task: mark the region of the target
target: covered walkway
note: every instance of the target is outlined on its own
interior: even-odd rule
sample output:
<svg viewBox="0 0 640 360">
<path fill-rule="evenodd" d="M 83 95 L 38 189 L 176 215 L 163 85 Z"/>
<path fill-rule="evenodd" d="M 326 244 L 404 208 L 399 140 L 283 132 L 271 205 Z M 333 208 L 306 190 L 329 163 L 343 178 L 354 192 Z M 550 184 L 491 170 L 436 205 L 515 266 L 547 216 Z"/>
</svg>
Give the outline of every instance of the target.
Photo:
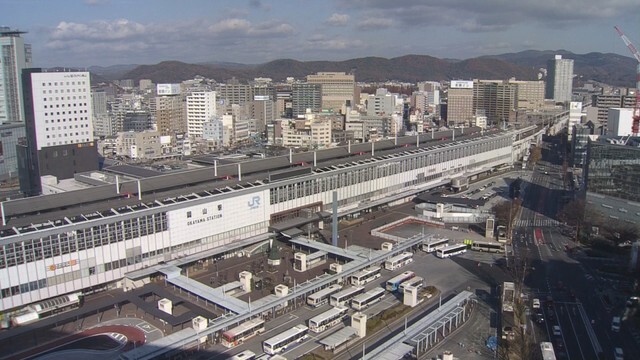
<svg viewBox="0 0 640 360">
<path fill-rule="evenodd" d="M 371 351 L 364 358 L 370 359 L 401 360 L 409 351 L 415 351 L 415 356 L 418 357 L 429 349 L 433 344 L 439 340 L 438 335 L 444 338 L 453 330 L 463 323 L 471 313 L 467 311 L 467 304 L 476 297 L 474 294 L 468 291 L 463 291 L 433 311 L 418 320 L 406 329 Z"/>
</svg>

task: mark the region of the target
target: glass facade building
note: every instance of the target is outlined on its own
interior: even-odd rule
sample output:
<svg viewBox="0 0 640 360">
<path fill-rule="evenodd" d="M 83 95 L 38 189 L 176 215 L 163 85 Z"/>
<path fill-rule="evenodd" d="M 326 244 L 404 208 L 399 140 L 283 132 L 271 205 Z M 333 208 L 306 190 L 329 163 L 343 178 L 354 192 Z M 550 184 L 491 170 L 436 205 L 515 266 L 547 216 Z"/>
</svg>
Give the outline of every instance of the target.
<svg viewBox="0 0 640 360">
<path fill-rule="evenodd" d="M 587 153 L 587 162 L 585 166 L 585 171 L 587 182 L 587 190 L 596 193 L 636 201 L 640 201 L 640 148 L 621 145 L 615 145 L 590 141 Z"/>
</svg>

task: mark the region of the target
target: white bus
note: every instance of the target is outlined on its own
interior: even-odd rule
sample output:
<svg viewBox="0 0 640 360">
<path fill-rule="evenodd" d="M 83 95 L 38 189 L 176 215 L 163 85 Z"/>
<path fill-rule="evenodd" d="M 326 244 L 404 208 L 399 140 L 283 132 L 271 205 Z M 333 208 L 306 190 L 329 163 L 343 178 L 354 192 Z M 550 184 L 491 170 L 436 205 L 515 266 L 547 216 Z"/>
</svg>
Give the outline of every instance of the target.
<svg viewBox="0 0 640 360">
<path fill-rule="evenodd" d="M 236 327 L 222 333 L 222 344 L 227 347 L 231 348 L 241 344 L 246 340 L 252 337 L 265 331 L 264 325 L 265 321 L 259 318 L 257 318 L 245 322 Z"/>
<path fill-rule="evenodd" d="M 384 297 L 386 293 L 385 289 L 381 288 L 375 288 L 363 294 L 359 295 L 352 299 L 351 304 L 352 308 L 358 311 L 362 310 L 366 308 L 370 305 L 375 303 L 379 301 Z"/>
<path fill-rule="evenodd" d="M 387 281 L 386 286 L 386 290 L 393 292 L 398 290 L 400 284 L 406 281 L 415 277 L 415 273 L 411 271 L 407 271 Z"/>
<path fill-rule="evenodd" d="M 413 253 L 409 252 L 404 252 L 391 258 L 385 261 L 384 265 L 387 270 L 395 270 L 412 262 L 413 260 Z"/>
<path fill-rule="evenodd" d="M 556 358 L 552 343 L 550 342 L 541 342 L 540 344 L 542 356 L 543 360 L 556 360 Z"/>
<path fill-rule="evenodd" d="M 230 358 L 230 360 L 255 360 L 256 358 L 256 354 L 253 352 L 249 350 L 244 350 L 246 351 L 243 351 Z"/>
<path fill-rule="evenodd" d="M 287 349 L 291 345 L 296 343 L 300 343 L 305 340 L 308 336 L 308 327 L 304 325 L 300 324 L 292 328 L 269 339 L 262 342 L 264 352 L 270 355 L 274 355 L 283 351 Z"/>
<path fill-rule="evenodd" d="M 329 302 L 329 298 L 331 295 L 336 293 L 343 288 L 339 285 L 335 284 L 320 290 L 312 294 L 307 297 L 307 304 L 314 307 L 318 307 L 323 305 Z"/>
<path fill-rule="evenodd" d="M 380 267 L 376 266 L 377 267 L 373 267 L 367 268 L 354 274 L 350 278 L 350 283 L 355 286 L 362 286 L 381 277 L 380 271 L 381 271 Z"/>
<path fill-rule="evenodd" d="M 440 258 L 445 258 L 456 255 L 461 254 L 467 251 L 467 245 L 463 244 L 457 244 L 455 245 L 450 245 L 444 248 L 438 249 L 436 253 L 436 256 Z"/>
<path fill-rule="evenodd" d="M 349 287 L 337 293 L 331 295 L 329 302 L 331 306 L 345 306 L 349 304 L 351 299 L 358 295 L 363 293 L 365 289 L 364 287 Z"/>
<path fill-rule="evenodd" d="M 404 293 L 407 286 L 412 286 L 417 287 L 419 288 L 423 286 L 424 280 L 422 277 L 417 276 L 403 282 L 399 285 L 398 290 L 400 293 Z"/>
<path fill-rule="evenodd" d="M 421 244 L 421 249 L 426 252 L 430 253 L 435 251 L 448 245 L 449 239 L 445 238 L 434 238 L 429 241 Z"/>
<path fill-rule="evenodd" d="M 309 330 L 316 333 L 320 333 L 342 322 L 347 315 L 348 308 L 343 306 L 337 306 L 339 307 L 334 307 L 325 312 L 318 315 L 308 320 Z"/>
<path fill-rule="evenodd" d="M 504 253 L 504 245 L 500 243 L 496 243 L 480 241 L 474 241 L 471 245 L 471 250 L 473 250 L 483 252 Z"/>
</svg>

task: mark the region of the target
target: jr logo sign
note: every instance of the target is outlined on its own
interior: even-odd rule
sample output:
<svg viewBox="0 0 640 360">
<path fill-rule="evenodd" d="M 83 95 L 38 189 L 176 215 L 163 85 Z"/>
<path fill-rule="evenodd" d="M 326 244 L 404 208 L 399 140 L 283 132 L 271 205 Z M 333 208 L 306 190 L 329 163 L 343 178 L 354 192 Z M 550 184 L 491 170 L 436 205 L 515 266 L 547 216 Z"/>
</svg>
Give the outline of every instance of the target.
<svg viewBox="0 0 640 360">
<path fill-rule="evenodd" d="M 248 207 L 251 209 L 256 209 L 260 207 L 260 204 L 261 200 L 260 196 L 254 196 L 248 202 Z"/>
</svg>

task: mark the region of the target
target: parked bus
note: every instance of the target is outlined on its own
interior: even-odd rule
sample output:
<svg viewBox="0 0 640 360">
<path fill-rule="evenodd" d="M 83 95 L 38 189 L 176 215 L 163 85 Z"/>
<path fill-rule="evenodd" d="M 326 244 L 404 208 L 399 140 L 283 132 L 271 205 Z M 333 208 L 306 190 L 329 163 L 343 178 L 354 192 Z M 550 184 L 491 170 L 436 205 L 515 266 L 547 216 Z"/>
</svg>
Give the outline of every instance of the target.
<svg viewBox="0 0 640 360">
<path fill-rule="evenodd" d="M 231 348 L 241 344 L 246 340 L 252 337 L 265 331 L 264 325 L 265 321 L 259 318 L 257 318 L 245 322 L 236 327 L 222 333 L 222 344 L 227 347 Z"/>
<path fill-rule="evenodd" d="M 304 325 L 300 324 L 290 329 L 271 338 L 267 340 L 263 341 L 263 351 L 270 355 L 274 355 L 283 351 L 287 349 L 290 345 L 303 342 L 308 336 L 308 327 Z"/>
<path fill-rule="evenodd" d="M 386 290 L 393 292 L 398 290 L 399 285 L 404 282 L 414 277 L 415 277 L 415 273 L 411 271 L 407 271 L 387 281 L 386 286 Z"/>
<path fill-rule="evenodd" d="M 552 343 L 550 342 L 541 342 L 540 345 L 541 349 L 542 357 L 543 360 L 556 360 L 556 358 Z"/>
<path fill-rule="evenodd" d="M 246 351 L 243 351 L 230 358 L 230 360 L 255 360 L 256 358 L 256 354 L 253 352 L 249 350 L 244 350 Z"/>
<path fill-rule="evenodd" d="M 400 293 L 404 293 L 406 287 L 408 286 L 412 286 L 417 287 L 419 288 L 423 286 L 424 280 L 422 277 L 417 276 L 403 282 L 399 285 L 398 290 Z"/>
<path fill-rule="evenodd" d="M 413 260 L 413 253 L 409 252 L 404 252 L 391 258 L 385 261 L 384 265 L 387 270 L 395 270 L 412 262 Z"/>
<path fill-rule="evenodd" d="M 440 258 L 445 258 L 456 255 L 461 254 L 467 251 L 467 245 L 463 244 L 457 244 L 455 245 L 450 245 L 444 248 L 438 249 L 436 253 L 436 256 Z"/>
<path fill-rule="evenodd" d="M 374 280 L 379 278 L 381 276 L 380 271 L 380 267 L 374 267 L 367 268 L 354 274 L 350 278 L 350 283 L 355 286 L 363 286 L 368 283 Z"/>
<path fill-rule="evenodd" d="M 366 289 L 363 287 L 349 287 L 337 293 L 331 295 L 329 302 L 331 306 L 346 306 L 350 303 L 351 299 L 358 295 L 363 293 Z"/>
<path fill-rule="evenodd" d="M 434 238 L 429 241 L 421 244 L 421 249 L 426 252 L 429 253 L 433 252 L 448 245 L 449 239 L 445 238 Z"/>
<path fill-rule="evenodd" d="M 339 307 L 334 307 L 325 312 L 318 315 L 310 319 L 308 323 L 310 331 L 317 333 L 320 333 L 342 322 L 347 315 L 348 308 L 343 306 L 337 306 Z"/>
<path fill-rule="evenodd" d="M 329 302 L 329 299 L 331 295 L 336 293 L 343 288 L 339 285 L 335 284 L 320 290 L 312 294 L 307 297 L 307 304 L 314 307 L 318 307 L 323 305 Z"/>
<path fill-rule="evenodd" d="M 473 250 L 483 252 L 504 253 L 504 245 L 500 243 L 496 243 L 479 241 L 474 241 L 471 245 L 471 250 Z"/>
<path fill-rule="evenodd" d="M 359 311 L 363 310 L 369 306 L 379 301 L 384 297 L 386 293 L 385 289 L 377 287 L 363 294 L 357 296 L 351 301 L 351 305 L 353 309 Z"/>
</svg>

